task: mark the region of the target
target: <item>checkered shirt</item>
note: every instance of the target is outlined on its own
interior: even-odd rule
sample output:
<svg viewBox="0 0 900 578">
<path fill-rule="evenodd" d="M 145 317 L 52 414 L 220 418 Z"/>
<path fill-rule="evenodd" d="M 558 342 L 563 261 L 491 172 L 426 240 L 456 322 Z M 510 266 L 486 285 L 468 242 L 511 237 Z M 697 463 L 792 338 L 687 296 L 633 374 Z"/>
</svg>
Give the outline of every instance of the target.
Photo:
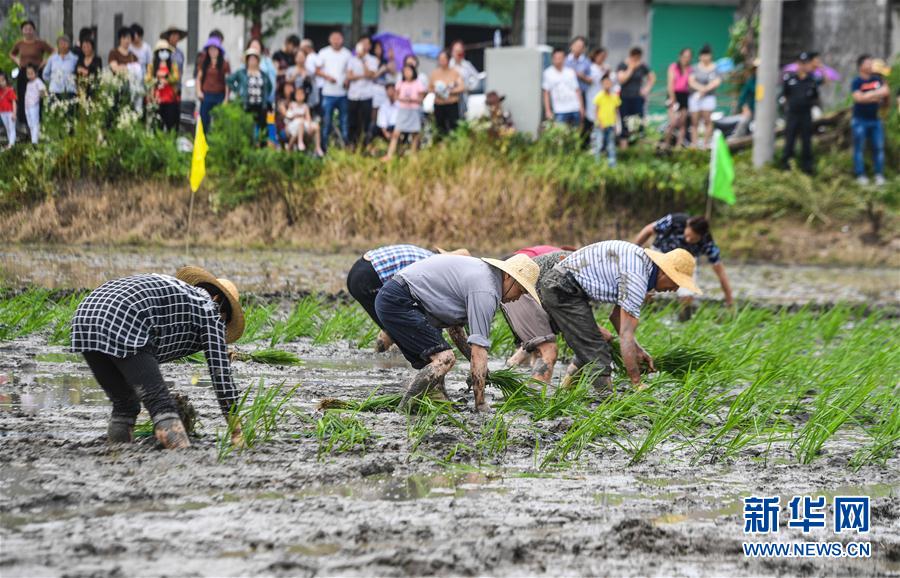
<svg viewBox="0 0 900 578">
<path fill-rule="evenodd" d="M 665 215 L 655 223 L 654 230 L 656 235 L 653 244 L 653 248 L 664 253 L 679 248 L 685 249 L 697 258 L 704 253 L 712 265 L 720 262 L 720 250 L 709 232 L 697 243 L 691 245 L 685 240 L 684 233 L 687 223 L 688 215 L 681 213 Z"/>
<path fill-rule="evenodd" d="M 635 318 L 640 318 L 640 310 L 646 296 L 648 283 L 653 271 L 653 263 L 641 247 L 627 241 L 604 241 L 581 248 L 559 263 L 556 268 L 571 273 L 591 300 L 602 303 L 615 303 Z"/>
<path fill-rule="evenodd" d="M 364 256 L 372 265 L 383 284 L 391 279 L 401 270 L 410 265 L 433 255 L 431 251 L 414 245 L 404 244 L 398 244 L 381 247 L 367 252 Z"/>
<path fill-rule="evenodd" d="M 218 306 L 205 290 L 191 286 L 173 277 L 156 274 L 142 274 L 109 281 L 91 292 L 79 305 L 73 318 L 71 335 L 73 352 L 99 352 L 118 358 L 125 358 L 143 350 L 153 353 L 161 363 L 171 361 L 199 351 L 204 351 L 214 388 L 222 411 L 226 414 L 239 394 L 234 384 L 226 345 L 225 328 Z"/>
</svg>

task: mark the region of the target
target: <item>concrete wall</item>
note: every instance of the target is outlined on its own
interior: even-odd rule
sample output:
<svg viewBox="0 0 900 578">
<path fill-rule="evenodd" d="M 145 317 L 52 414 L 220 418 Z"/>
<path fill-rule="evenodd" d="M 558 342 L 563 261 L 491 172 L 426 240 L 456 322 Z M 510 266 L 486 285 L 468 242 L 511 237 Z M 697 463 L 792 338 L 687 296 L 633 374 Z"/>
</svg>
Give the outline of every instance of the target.
<svg viewBox="0 0 900 578">
<path fill-rule="evenodd" d="M 519 47 L 504 47 L 485 49 L 486 92 L 495 91 L 507 97 L 503 105 L 511 114 L 517 130 L 536 136 L 538 131 L 542 116 L 542 94 L 541 87 L 544 53 L 537 48 Z"/>
<path fill-rule="evenodd" d="M 868 0 L 864 2 L 855 2 L 845 1 L 839 2 L 818 0 L 813 6 L 814 44 L 812 48 L 820 52 L 824 63 L 836 69 L 842 77 L 839 83 L 827 85 L 822 92 L 824 105 L 831 105 L 843 98 L 849 93 L 849 85 L 856 73 L 856 58 L 862 53 L 869 53 L 877 57 L 890 58 L 890 54 L 885 54 L 890 44 L 887 0 Z M 852 18 L 848 12 L 852 8 Z"/>
<path fill-rule="evenodd" d="M 607 62 L 614 67 L 624 60 L 630 48 L 634 46 L 641 46 L 645 52 L 645 59 L 649 61 L 649 12 L 644 1 L 622 0 L 608 0 L 603 3 L 602 20 L 603 37 L 601 43 L 608 51 Z M 595 44 L 595 39 L 589 39 L 591 44 Z"/>
<path fill-rule="evenodd" d="M 389 32 L 406 36 L 410 38 L 412 43 L 419 43 L 432 44 L 440 46 L 444 46 L 444 6 L 441 0 L 421 0 L 406 8 L 396 8 L 385 3 L 381 5 L 378 27 L 379 32 Z"/>
</svg>

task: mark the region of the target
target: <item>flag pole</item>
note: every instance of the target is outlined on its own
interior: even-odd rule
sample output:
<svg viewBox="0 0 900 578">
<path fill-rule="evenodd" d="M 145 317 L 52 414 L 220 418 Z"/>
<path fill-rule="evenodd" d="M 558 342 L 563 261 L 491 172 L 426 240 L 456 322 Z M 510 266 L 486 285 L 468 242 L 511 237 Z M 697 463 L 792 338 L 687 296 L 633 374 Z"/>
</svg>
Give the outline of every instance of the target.
<svg viewBox="0 0 900 578">
<path fill-rule="evenodd" d="M 185 254 L 188 255 L 190 248 L 191 235 L 192 227 L 192 218 L 194 205 L 195 191 L 191 190 L 190 196 L 189 209 L 187 229 L 185 240 Z"/>
</svg>

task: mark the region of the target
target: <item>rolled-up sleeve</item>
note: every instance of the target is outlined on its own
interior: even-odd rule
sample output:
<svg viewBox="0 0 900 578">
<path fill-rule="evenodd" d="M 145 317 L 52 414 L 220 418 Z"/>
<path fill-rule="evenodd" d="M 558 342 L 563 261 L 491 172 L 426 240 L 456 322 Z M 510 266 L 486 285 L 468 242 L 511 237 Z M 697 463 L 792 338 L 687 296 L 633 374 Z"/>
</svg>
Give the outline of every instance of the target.
<svg viewBox="0 0 900 578">
<path fill-rule="evenodd" d="M 644 275 L 635 271 L 622 271 L 619 276 L 618 289 L 617 305 L 636 319 L 640 319 L 640 311 L 647 292 L 647 285 L 649 281 L 649 275 Z"/>
<path fill-rule="evenodd" d="M 490 331 L 492 321 L 499 303 L 497 295 L 491 292 L 483 291 L 476 291 L 468 294 L 467 299 L 467 313 L 469 332 L 467 343 L 487 348 L 491 348 Z"/>
<path fill-rule="evenodd" d="M 234 384 L 226 343 L 225 330 L 225 324 L 216 312 L 211 312 L 209 317 L 205 318 L 204 331 L 205 353 L 212 383 L 223 415 L 227 416 L 233 404 L 239 396 L 238 391 Z"/>
</svg>

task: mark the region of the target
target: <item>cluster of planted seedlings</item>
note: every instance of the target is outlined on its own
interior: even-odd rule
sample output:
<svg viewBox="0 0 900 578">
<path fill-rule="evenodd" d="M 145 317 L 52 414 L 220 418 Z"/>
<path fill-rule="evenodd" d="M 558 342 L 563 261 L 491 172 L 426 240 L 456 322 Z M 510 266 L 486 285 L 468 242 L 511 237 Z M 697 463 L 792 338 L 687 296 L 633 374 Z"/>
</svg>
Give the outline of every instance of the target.
<svg viewBox="0 0 900 578">
<path fill-rule="evenodd" d="M 59 296 L 52 290 L 40 288 L 31 288 L 20 292 L 0 289 L 0 341 L 13 340 L 43 331 L 49 331 L 48 342 L 56 346 L 69 343 L 71 317 L 83 297 L 83 292 Z"/>
<path fill-rule="evenodd" d="M 264 380 L 260 379 L 256 388 L 248 387 L 238 401 L 232 405 L 227 428 L 217 433 L 218 458 L 223 461 L 236 449 L 232 443 L 233 423 L 241 423 L 241 449 L 252 449 L 261 443 L 270 441 L 278 431 L 286 418 L 295 409 L 289 403 L 300 384 L 286 388 L 285 381 L 273 386 L 266 386 Z"/>
</svg>

